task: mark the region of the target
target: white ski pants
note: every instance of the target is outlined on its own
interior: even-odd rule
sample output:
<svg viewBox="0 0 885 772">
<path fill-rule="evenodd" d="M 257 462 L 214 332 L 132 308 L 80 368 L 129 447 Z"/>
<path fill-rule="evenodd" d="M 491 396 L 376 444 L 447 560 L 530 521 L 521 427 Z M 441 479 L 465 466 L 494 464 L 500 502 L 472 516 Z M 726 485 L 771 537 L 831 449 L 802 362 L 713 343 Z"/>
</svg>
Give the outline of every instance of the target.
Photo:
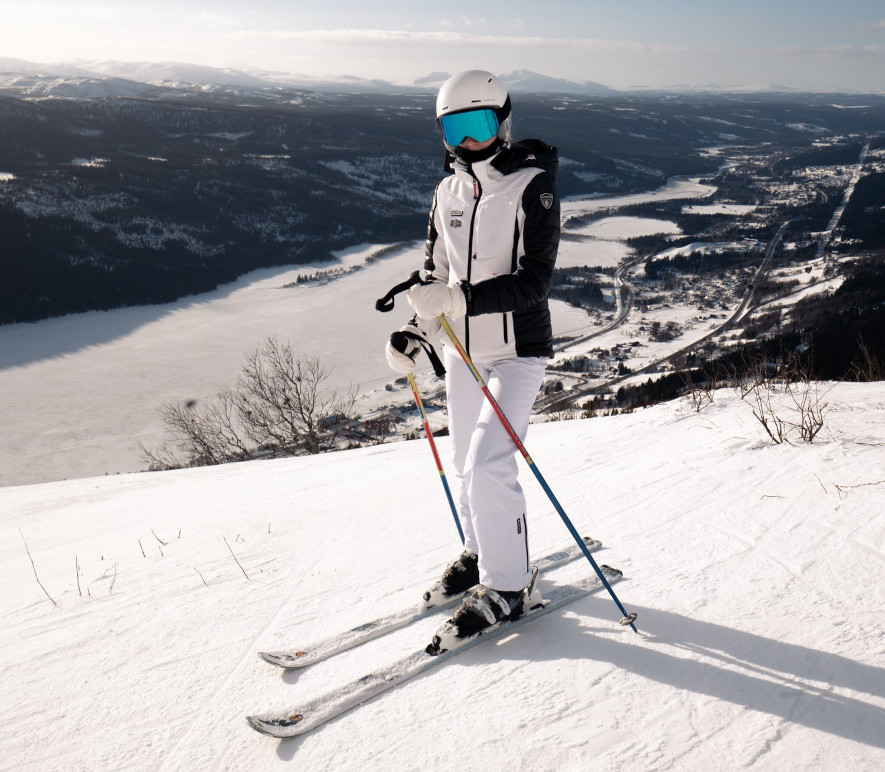
<svg viewBox="0 0 885 772">
<path fill-rule="evenodd" d="M 453 449 L 457 500 L 466 548 L 479 555 L 479 583 L 497 590 L 518 590 L 526 586 L 531 578 L 529 560 L 525 499 L 518 478 L 517 448 L 468 368 L 456 351 L 444 345 L 449 428 Z M 532 407 L 544 377 L 547 359 L 532 357 L 515 357 L 489 363 L 473 363 L 521 441 L 525 439 Z"/>
</svg>

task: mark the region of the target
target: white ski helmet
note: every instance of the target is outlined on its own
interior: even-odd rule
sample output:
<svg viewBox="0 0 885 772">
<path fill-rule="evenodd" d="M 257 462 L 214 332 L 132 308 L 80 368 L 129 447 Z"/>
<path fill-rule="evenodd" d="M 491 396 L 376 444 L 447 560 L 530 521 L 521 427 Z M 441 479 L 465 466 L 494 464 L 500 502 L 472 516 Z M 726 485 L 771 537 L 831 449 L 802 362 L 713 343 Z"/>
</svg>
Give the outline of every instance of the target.
<svg viewBox="0 0 885 772">
<path fill-rule="evenodd" d="M 451 77 L 441 86 L 436 103 L 436 118 L 443 132 L 443 141 L 450 152 L 464 138 L 448 137 L 441 119 L 445 116 L 487 110 L 492 112 L 497 122 L 497 136 L 505 142 L 510 142 L 511 114 L 511 103 L 507 89 L 492 73 L 481 70 L 467 70 Z M 451 144 L 449 139 L 458 139 Z"/>
</svg>

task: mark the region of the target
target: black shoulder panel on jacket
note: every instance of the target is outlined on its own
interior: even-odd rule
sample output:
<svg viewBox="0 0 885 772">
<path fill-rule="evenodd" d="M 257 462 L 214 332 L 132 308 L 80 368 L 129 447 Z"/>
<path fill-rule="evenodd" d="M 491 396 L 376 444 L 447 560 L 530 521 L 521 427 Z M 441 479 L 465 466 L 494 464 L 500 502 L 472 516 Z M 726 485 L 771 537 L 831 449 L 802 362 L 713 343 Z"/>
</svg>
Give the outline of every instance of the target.
<svg viewBox="0 0 885 772">
<path fill-rule="evenodd" d="M 557 148 L 537 139 L 525 139 L 513 143 L 492 160 L 492 165 L 503 174 L 508 174 L 520 168 L 535 167 L 543 169 L 550 174 L 555 183 L 558 173 L 558 153 Z"/>
<path fill-rule="evenodd" d="M 433 257 L 433 250 L 438 237 L 438 233 L 435 224 L 435 214 L 437 207 L 437 203 L 439 183 L 434 191 L 433 201 L 430 209 L 425 247 L 425 258 L 424 267 L 426 271 L 433 272 L 435 268 Z"/>
</svg>

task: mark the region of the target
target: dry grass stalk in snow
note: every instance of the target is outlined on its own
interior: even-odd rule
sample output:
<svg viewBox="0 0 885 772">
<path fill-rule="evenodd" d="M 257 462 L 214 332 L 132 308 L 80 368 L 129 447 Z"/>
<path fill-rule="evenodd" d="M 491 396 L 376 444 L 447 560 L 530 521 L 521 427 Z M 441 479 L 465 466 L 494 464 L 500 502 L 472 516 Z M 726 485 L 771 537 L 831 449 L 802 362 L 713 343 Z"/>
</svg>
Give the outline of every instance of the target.
<svg viewBox="0 0 885 772">
<path fill-rule="evenodd" d="M 37 582 L 40 587 L 49 600 L 56 606 L 58 605 L 56 602 L 48 592 L 40 580 L 36 570 L 35 564 L 22 531 L 20 529 L 20 533 L 28 556 L 31 563 L 34 575 Z"/>
<path fill-rule="evenodd" d="M 233 558 L 247 580 L 250 580 L 250 578 L 243 567 L 240 563 L 229 544 L 225 536 L 223 536 L 224 541 Z"/>
</svg>

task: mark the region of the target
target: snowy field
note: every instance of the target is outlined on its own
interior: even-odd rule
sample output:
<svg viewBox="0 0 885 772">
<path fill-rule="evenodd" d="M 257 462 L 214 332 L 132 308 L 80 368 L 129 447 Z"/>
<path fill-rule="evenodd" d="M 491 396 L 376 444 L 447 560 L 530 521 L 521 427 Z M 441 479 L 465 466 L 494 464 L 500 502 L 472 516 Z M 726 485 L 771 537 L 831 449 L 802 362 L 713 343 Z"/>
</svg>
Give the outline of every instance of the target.
<svg viewBox="0 0 885 772">
<path fill-rule="evenodd" d="M 656 219 L 624 216 L 610 217 L 595 221 L 585 226 L 573 228 L 570 232 L 588 236 L 600 240 L 621 241 L 625 239 L 662 233 L 669 234 L 677 234 L 682 233 L 675 223 Z"/>
<path fill-rule="evenodd" d="M 734 204 L 716 203 L 718 204 L 700 205 L 692 205 L 683 207 L 683 213 L 694 214 L 717 215 L 743 215 L 751 213 L 758 208 L 754 205 Z"/>
<path fill-rule="evenodd" d="M 163 429 L 156 412 L 161 402 L 210 399 L 220 388 L 233 384 L 246 352 L 259 346 L 265 337 L 273 334 L 303 355 L 315 355 L 333 369 L 331 385 L 357 385 L 363 394 L 375 393 L 397 376 L 387 366 L 383 348 L 390 333 L 408 320 L 412 312 L 402 298 L 392 313 L 380 314 L 373 307 L 377 299 L 423 264 L 423 243 L 326 283 L 283 288 L 298 277 L 330 265 L 256 271 L 218 291 L 161 306 L 146 306 L 75 315 L 29 324 L 0 326 L 0 393 L 4 394 L 3 432 L 0 436 L 0 485 L 20 484 L 144 469 L 138 443 L 150 446 L 162 437 Z M 587 314 L 562 303 L 554 303 L 554 325 L 564 333 L 587 326 Z M 362 261 L 378 247 L 365 246 L 344 259 Z"/>
<path fill-rule="evenodd" d="M 326 284 L 283 288 L 298 277 L 331 265 L 256 271 L 219 290 L 166 305 L 137 307 L 74 315 L 35 323 L 0 327 L 0 390 L 4 395 L 4 431 L 0 440 L 0 485 L 138 470 L 144 466 L 139 457 L 139 442 L 153 443 L 163 432 L 155 411 L 162 402 L 180 399 L 204 400 L 234 381 L 246 351 L 256 348 L 268 334 L 291 342 L 300 353 L 317 356 L 333 366 L 338 384 L 356 383 L 369 388 L 390 377 L 382 347 L 395 322 L 374 310 L 374 301 L 421 263 L 417 247 Z M 366 246 L 356 257 L 364 259 L 372 250 Z M 353 355 L 375 349 L 377 356 Z M 355 256 L 344 256 L 342 265 L 348 265 Z"/>
<path fill-rule="evenodd" d="M 332 385 L 357 385 L 366 398 L 360 408 L 369 409 L 386 396 L 383 387 L 393 379 L 382 350 L 388 335 L 410 317 L 402 299 L 393 313 L 376 313 L 374 301 L 423 264 L 423 241 L 366 267 L 365 260 L 382 245 L 363 245 L 338 256 L 338 262 L 256 271 L 211 293 L 189 297 L 175 303 L 78 314 L 30 324 L 0 326 L 0 392 L 3 396 L 3 431 L 0 435 L 0 486 L 142 470 L 140 443 L 153 447 L 164 435 L 157 411 L 161 403 L 179 400 L 205 400 L 233 382 L 247 352 L 258 347 L 266 336 L 274 335 L 304 355 L 315 355 L 332 368 Z M 629 253 L 622 240 L 637 233 L 636 218 L 609 218 L 603 238 L 584 243 L 563 241 L 559 265 L 615 265 Z M 709 196 L 714 189 L 682 177 L 651 193 L 613 199 L 575 200 L 563 202 L 563 219 L 608 207 L 645 200 Z M 555 301 L 551 304 L 556 335 L 585 332 L 594 325 L 585 312 Z M 284 288 L 302 274 L 361 267 L 330 282 Z M 670 227 L 661 221 L 645 220 L 643 228 Z"/>
<path fill-rule="evenodd" d="M 566 234 L 579 237 L 579 239 L 564 238 L 560 243 L 556 264 L 558 268 L 585 266 L 608 268 L 615 268 L 632 253 L 625 241 L 630 238 L 660 233 L 676 234 L 680 232 L 677 226 L 671 222 L 657 219 L 634 217 L 607 217 L 582 226 L 564 228 Z"/>
<path fill-rule="evenodd" d="M 562 203 L 562 211 L 564 221 L 570 216 L 581 215 L 606 209 L 657 201 L 687 198 L 704 198 L 714 195 L 716 187 L 700 183 L 700 177 L 671 177 L 667 183 L 654 191 L 615 197 L 603 197 L 588 199 L 584 197 L 566 198 Z"/>
<path fill-rule="evenodd" d="M 565 268 L 585 266 L 609 268 L 615 268 L 630 254 L 630 250 L 624 242 L 613 240 L 603 240 L 584 238 L 580 240 L 561 239 L 556 264 L 556 268 Z"/>
<path fill-rule="evenodd" d="M 805 770 L 875 772 L 885 768 L 885 404 L 880 384 L 837 384 L 827 394 L 826 428 L 813 444 L 770 445 L 747 405 L 726 389 L 700 414 L 679 401 L 626 415 L 533 426 L 526 445 L 578 529 L 604 541 L 598 560 L 624 569 L 626 579 L 614 587 L 628 610 L 637 612 L 638 635 L 618 625 L 618 610 L 606 595 L 591 596 L 529 624 L 500 643 L 487 643 L 356 709 L 304 738 L 279 742 L 254 733 L 243 716 L 308 700 L 425 644 L 440 620 L 430 619 L 292 676 L 259 661 L 257 651 L 305 643 L 417 602 L 421 591 L 460 548 L 426 442 L 419 440 L 335 454 L 173 472 L 102 477 L 0 489 L 0 582 L 2 588 L 0 738 L 3 772 L 138 770 L 443 770 L 679 770 Z M 570 537 L 529 472 L 524 471 L 534 556 L 568 544 Z M 591 570 L 582 560 L 544 578 L 547 587 L 572 581 Z M 450 449 L 446 437 L 438 442 L 445 459 Z"/>
</svg>

